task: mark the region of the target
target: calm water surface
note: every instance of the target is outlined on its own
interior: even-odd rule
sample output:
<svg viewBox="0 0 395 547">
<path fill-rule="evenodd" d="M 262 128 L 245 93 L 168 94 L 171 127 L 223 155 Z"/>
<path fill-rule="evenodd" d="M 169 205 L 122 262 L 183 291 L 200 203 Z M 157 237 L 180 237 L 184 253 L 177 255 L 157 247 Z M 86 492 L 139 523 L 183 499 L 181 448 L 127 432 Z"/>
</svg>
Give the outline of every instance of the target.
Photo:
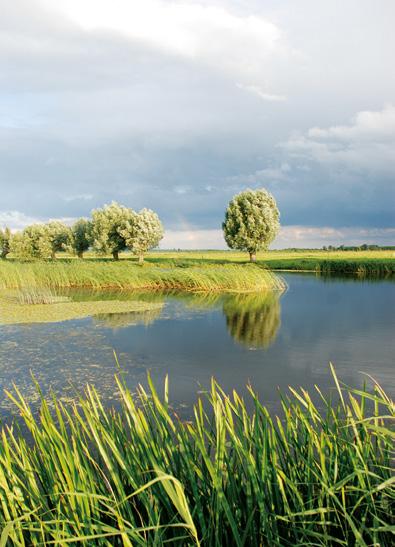
<svg viewBox="0 0 395 547">
<path fill-rule="evenodd" d="M 105 316 L 54 324 L 0 326 L 0 390 L 10 389 L 14 383 L 32 400 L 36 399 L 31 378 L 32 373 L 47 393 L 50 388 L 65 399 L 72 398 L 88 383 L 94 383 L 110 406 L 117 403 L 114 376 L 117 371 L 114 356 L 116 352 L 127 383 L 133 389 L 140 382 L 144 383 L 149 369 L 157 385 L 169 374 L 171 399 L 177 408 L 187 413 L 200 391 L 208 387 L 213 375 L 227 391 L 236 389 L 244 393 L 246 384 L 250 381 L 267 405 L 277 407 L 279 390 L 286 391 L 288 385 L 305 387 L 311 390 L 316 383 L 326 392 L 332 384 L 327 363 L 333 362 L 342 381 L 360 387 L 366 378 L 362 373 L 372 374 L 392 396 L 395 391 L 395 284 L 392 280 L 364 281 L 349 279 L 320 278 L 310 274 L 285 274 L 289 289 L 283 296 L 249 295 L 245 296 L 137 295 L 143 299 L 153 299 L 164 302 L 162 310 L 139 315 L 133 314 Z M 14 412 L 8 398 L 0 396 L 0 416 L 8 421 Z M 122 297 L 135 299 L 136 295 L 122 293 Z M 89 294 L 78 294 L 78 298 L 94 298 Z"/>
</svg>

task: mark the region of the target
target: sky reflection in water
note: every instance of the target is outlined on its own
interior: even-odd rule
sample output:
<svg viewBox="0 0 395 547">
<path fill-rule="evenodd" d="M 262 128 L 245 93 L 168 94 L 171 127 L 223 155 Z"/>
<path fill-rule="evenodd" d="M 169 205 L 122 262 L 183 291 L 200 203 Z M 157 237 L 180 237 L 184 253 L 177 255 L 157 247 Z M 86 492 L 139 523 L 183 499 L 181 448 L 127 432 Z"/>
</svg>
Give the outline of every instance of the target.
<svg viewBox="0 0 395 547">
<path fill-rule="evenodd" d="M 267 404 L 277 406 L 279 388 L 285 392 L 288 385 L 301 386 L 311 390 L 316 383 L 326 391 L 331 384 L 328 363 L 333 362 L 341 379 L 352 386 L 361 386 L 365 378 L 360 372 L 369 373 L 382 383 L 389 394 L 394 394 L 395 316 L 395 282 L 388 280 L 374 282 L 332 278 L 320 278 L 313 275 L 287 274 L 288 290 L 281 298 L 277 295 L 138 295 L 144 299 L 165 300 L 164 309 L 140 314 L 107 315 L 62 323 L 9 326 L 0 327 L 0 390 L 11 389 L 13 382 L 37 405 L 31 372 L 46 392 L 51 388 L 65 399 L 74 397 L 88 383 L 93 383 L 103 395 L 106 404 L 116 404 L 116 389 L 113 377 L 117 370 L 113 352 L 116 352 L 127 382 L 132 389 L 140 382 L 144 383 L 148 369 L 159 387 L 167 373 L 170 379 L 170 396 L 176 408 L 187 413 L 200 390 L 208 388 L 213 375 L 227 392 L 236 389 L 245 394 L 245 386 L 249 381 Z M 6 396 L 0 398 L 0 415 L 8 421 L 13 407 Z M 74 293 L 74 297 L 89 299 L 99 296 L 86 293 Z M 131 298 L 126 292 L 120 298 Z"/>
</svg>

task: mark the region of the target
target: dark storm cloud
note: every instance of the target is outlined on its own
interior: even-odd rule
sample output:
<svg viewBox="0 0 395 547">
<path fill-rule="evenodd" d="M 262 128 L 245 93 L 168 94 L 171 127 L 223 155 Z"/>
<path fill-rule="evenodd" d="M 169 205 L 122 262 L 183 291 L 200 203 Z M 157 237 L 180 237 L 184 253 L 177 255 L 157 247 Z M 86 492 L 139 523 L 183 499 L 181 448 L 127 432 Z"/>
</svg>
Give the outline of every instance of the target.
<svg viewBox="0 0 395 547">
<path fill-rule="evenodd" d="M 395 130 L 395 81 L 391 56 L 395 43 L 389 22 L 395 14 L 393 2 L 353 1 L 349 3 L 300 1 L 297 11 L 293 2 L 200 2 L 184 1 L 176 4 L 160 0 L 128 1 L 87 0 L 63 2 L 4 0 L 0 22 L 0 222 L 12 219 L 18 228 L 25 218 L 76 217 L 114 199 L 138 209 L 145 206 L 157 209 L 169 230 L 213 230 L 220 225 L 225 205 L 232 195 L 246 187 L 267 186 L 277 197 L 285 225 L 384 228 L 394 226 Z"/>
</svg>

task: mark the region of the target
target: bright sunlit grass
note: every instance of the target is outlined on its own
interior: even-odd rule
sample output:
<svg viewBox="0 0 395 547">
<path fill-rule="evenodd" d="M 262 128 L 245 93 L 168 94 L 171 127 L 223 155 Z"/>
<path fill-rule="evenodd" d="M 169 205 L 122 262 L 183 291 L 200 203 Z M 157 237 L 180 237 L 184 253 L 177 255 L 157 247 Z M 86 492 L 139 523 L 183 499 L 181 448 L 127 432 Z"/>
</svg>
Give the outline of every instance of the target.
<svg viewBox="0 0 395 547">
<path fill-rule="evenodd" d="M 167 383 L 160 398 L 151 382 L 148 393 L 141 386 L 135 396 L 118 381 L 122 407 L 119 412 L 110 412 L 102 406 L 99 394 L 90 386 L 84 398 L 70 408 L 55 399 L 50 406 L 43 399 L 39 418 L 33 415 L 28 403 L 16 389 L 11 396 L 29 433 L 29 442 L 14 428 L 3 428 L 0 444 L 0 507 L 1 545 L 63 545 L 82 542 L 86 545 L 154 545 L 261 546 L 327 545 L 389 546 L 393 544 L 392 512 L 394 501 L 394 479 L 391 472 L 393 403 L 377 384 L 372 392 L 339 388 L 334 401 L 323 397 L 317 407 L 305 390 L 293 391 L 283 402 L 283 420 L 271 415 L 250 388 L 254 411 L 249 415 L 245 402 L 234 392 L 230 398 L 213 382 L 206 404 L 198 402 L 191 422 L 180 421 L 169 406 Z"/>
<path fill-rule="evenodd" d="M 28 287 L 68 288 L 73 287 L 141 289 L 162 290 L 211 291 L 232 291 L 236 292 L 269 290 L 274 289 L 282 290 L 286 287 L 283 280 L 271 272 L 251 264 L 212 264 L 194 265 L 190 267 L 179 267 L 173 263 L 163 264 L 147 264 L 142 267 L 131 261 L 122 260 L 117 262 L 98 260 L 57 260 L 59 261 L 34 262 L 0 261 L 0 289 L 17 289 Z"/>
</svg>

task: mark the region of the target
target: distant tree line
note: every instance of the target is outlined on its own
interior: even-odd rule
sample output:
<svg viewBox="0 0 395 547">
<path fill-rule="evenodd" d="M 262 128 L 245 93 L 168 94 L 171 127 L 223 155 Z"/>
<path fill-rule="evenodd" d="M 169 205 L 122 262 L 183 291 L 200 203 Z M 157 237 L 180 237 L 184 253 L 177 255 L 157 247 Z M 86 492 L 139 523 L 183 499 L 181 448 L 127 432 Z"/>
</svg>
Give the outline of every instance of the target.
<svg viewBox="0 0 395 547">
<path fill-rule="evenodd" d="M 321 247 L 325 251 L 364 251 L 387 250 L 395 250 L 395 246 L 380 246 L 376 244 L 363 244 L 358 246 L 351 246 L 341 245 L 336 247 L 331 245 Z"/>
<path fill-rule="evenodd" d="M 80 258 L 90 249 L 101 255 L 111 254 L 115 260 L 119 260 L 119 252 L 129 250 L 139 257 L 139 262 L 143 262 L 145 253 L 150 249 L 158 245 L 164 234 L 163 226 L 157 214 L 149 209 L 143 209 L 138 212 L 114 202 L 99 209 L 93 210 L 90 219 L 81 218 L 70 227 L 59 221 L 53 221 L 43 224 L 34 224 L 19 232 L 13 233 L 7 228 L 0 230 L 0 255 L 4 260 L 10 252 L 16 257 L 25 259 L 40 258 L 55 258 L 57 253 L 63 251 L 71 252 Z"/>
</svg>

